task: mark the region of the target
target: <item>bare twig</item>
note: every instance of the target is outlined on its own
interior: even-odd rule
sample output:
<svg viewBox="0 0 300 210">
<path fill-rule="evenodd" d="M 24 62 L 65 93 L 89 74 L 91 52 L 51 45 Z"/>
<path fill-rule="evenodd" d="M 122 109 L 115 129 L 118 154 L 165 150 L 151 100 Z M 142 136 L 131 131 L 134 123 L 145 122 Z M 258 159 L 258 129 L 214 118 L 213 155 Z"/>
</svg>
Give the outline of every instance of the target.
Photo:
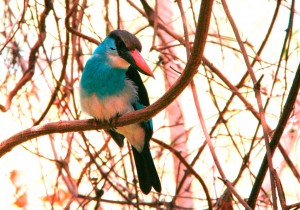
<svg viewBox="0 0 300 210">
<path fill-rule="evenodd" d="M 88 41 L 98 45 L 100 42 L 97 40 L 82 33 L 78 31 L 71 27 L 69 22 L 70 22 L 69 20 L 71 16 L 76 9 L 78 5 L 79 0 L 76 0 L 73 5 L 71 9 L 68 12 L 65 19 L 65 25 L 67 29 L 67 30 L 76 35 L 84 39 L 88 40 Z M 66 5 L 68 8 L 69 4 L 69 0 L 66 0 Z"/>
<path fill-rule="evenodd" d="M 294 106 L 298 93 L 300 86 L 300 62 L 296 73 L 289 93 L 285 103 L 283 111 L 276 128 L 275 130 L 272 138 L 270 144 L 271 153 L 274 154 L 276 148 L 279 143 L 280 140 L 287 123 Z M 265 156 L 262 163 L 259 171 L 248 200 L 248 204 L 252 207 L 254 208 L 256 203 L 257 198 L 263 181 L 267 171 L 268 166 L 267 157 Z"/>
<path fill-rule="evenodd" d="M 39 29 L 38 39 L 32 48 L 30 52 L 29 59 L 29 63 L 27 69 L 22 77 L 18 82 L 14 88 L 9 94 L 6 100 L 5 106 L 0 104 L 0 109 L 3 113 L 4 112 L 8 111 L 11 105 L 11 103 L 14 97 L 17 93 L 26 83 L 30 81 L 33 76 L 35 72 L 35 64 L 38 57 L 35 55 L 37 54 L 39 49 L 42 45 L 46 37 L 46 18 L 52 8 L 52 1 L 50 0 L 45 0 L 45 6 L 43 11 L 40 16 L 41 16 L 38 27 Z"/>
<path fill-rule="evenodd" d="M 235 36 L 240 47 L 247 67 L 247 69 L 249 73 L 254 84 L 254 90 L 258 105 L 260 116 L 260 121 L 263 128 L 263 132 L 266 146 L 266 151 L 268 159 L 268 164 L 270 172 L 271 190 L 272 188 L 273 205 L 274 209 L 277 209 L 276 187 L 274 180 L 274 175 L 272 174 L 274 171 L 272 160 L 272 154 L 270 149 L 269 136 L 269 128 L 266 121 L 262 101 L 260 90 L 260 80 L 257 80 L 251 65 L 245 48 L 243 42 L 240 37 L 238 29 L 230 13 L 227 5 L 226 0 L 222 0 L 222 4 L 225 12 L 234 32 Z"/>
<path fill-rule="evenodd" d="M 7 45 L 14 37 L 17 32 L 21 26 L 22 22 L 24 18 L 25 13 L 27 9 L 29 0 L 25 0 L 24 3 L 24 7 L 22 13 L 21 13 L 19 21 L 14 24 L 18 26 L 17 27 L 13 33 L 12 32 L 14 29 L 14 27 L 12 27 L 11 33 L 13 34 L 9 37 L 7 39 L 3 45 L 2 46 L 0 50 L 0 53 L 1 55 L 3 50 Z"/>
</svg>

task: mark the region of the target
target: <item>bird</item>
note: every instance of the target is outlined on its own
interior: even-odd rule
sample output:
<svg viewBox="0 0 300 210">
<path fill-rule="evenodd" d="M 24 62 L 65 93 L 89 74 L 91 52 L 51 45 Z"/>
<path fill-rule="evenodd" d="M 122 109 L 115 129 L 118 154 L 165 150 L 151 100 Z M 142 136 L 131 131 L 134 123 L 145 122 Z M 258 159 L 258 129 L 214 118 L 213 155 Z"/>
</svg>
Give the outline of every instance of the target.
<svg viewBox="0 0 300 210">
<path fill-rule="evenodd" d="M 106 38 L 97 46 L 92 55 L 87 61 L 85 65 L 81 76 L 79 92 L 80 92 L 80 101 L 82 110 L 99 121 L 110 121 L 122 115 L 133 111 L 142 109 L 150 104 L 148 94 L 140 75 L 138 72 L 151 77 L 154 77 L 153 73 L 141 55 L 142 46 L 139 40 L 136 36 L 125 30 L 116 29 L 110 32 Z M 105 131 L 122 147 L 125 137 L 131 145 L 141 191 L 147 195 L 153 187 L 155 191 L 161 192 L 161 184 L 150 150 L 149 143 L 153 133 L 153 127 L 152 118 L 150 120 L 115 128 L 111 128 Z"/>
</svg>

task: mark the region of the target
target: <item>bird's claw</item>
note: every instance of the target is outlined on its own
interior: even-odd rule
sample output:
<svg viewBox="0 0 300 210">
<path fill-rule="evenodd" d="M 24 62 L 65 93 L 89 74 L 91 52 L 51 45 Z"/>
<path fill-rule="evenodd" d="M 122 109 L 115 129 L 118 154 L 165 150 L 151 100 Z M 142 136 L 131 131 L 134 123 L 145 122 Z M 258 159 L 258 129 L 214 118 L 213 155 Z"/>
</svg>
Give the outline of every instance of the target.
<svg viewBox="0 0 300 210">
<path fill-rule="evenodd" d="M 116 129 L 115 124 L 117 121 L 117 119 L 122 115 L 119 113 L 117 113 L 114 117 L 110 118 L 108 122 L 111 129 L 114 130 Z"/>
<path fill-rule="evenodd" d="M 95 126 L 97 131 L 100 132 L 100 129 L 97 128 L 98 127 L 98 123 L 102 123 L 102 121 L 96 118 L 94 118 L 93 126 L 94 125 Z"/>
</svg>

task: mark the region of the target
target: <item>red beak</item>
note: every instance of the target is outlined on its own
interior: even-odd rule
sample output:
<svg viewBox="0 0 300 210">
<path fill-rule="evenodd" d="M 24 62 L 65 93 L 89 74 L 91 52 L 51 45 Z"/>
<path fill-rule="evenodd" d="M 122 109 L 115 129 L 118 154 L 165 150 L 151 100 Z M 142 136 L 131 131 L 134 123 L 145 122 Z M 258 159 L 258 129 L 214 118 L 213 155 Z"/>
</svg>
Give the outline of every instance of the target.
<svg viewBox="0 0 300 210">
<path fill-rule="evenodd" d="M 154 76 L 151 70 L 141 55 L 137 49 L 131 51 L 131 55 L 135 62 L 137 67 L 138 67 L 140 72 L 146 75 L 150 76 L 154 78 Z"/>
</svg>

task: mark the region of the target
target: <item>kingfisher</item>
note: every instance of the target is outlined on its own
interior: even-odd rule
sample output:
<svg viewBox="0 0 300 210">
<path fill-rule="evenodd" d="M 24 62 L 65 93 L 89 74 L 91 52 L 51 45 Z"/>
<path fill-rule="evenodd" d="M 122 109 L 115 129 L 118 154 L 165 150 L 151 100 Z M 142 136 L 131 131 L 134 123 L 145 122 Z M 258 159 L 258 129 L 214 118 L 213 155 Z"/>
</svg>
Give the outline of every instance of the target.
<svg viewBox="0 0 300 210">
<path fill-rule="evenodd" d="M 142 46 L 138 38 L 134 35 L 124 30 L 114 30 L 100 43 L 86 63 L 80 81 L 80 99 L 82 110 L 99 121 L 109 121 L 126 113 L 141 109 L 150 104 L 148 94 L 138 71 L 148 76 L 154 77 L 151 70 L 141 55 Z M 150 193 L 152 186 L 157 192 L 161 192 L 161 183 L 155 167 L 149 146 L 149 142 L 153 133 L 153 128 L 152 119 L 146 121 L 106 130 L 117 143 L 121 147 L 125 137 L 131 145 L 141 191 L 145 194 Z"/>
</svg>

